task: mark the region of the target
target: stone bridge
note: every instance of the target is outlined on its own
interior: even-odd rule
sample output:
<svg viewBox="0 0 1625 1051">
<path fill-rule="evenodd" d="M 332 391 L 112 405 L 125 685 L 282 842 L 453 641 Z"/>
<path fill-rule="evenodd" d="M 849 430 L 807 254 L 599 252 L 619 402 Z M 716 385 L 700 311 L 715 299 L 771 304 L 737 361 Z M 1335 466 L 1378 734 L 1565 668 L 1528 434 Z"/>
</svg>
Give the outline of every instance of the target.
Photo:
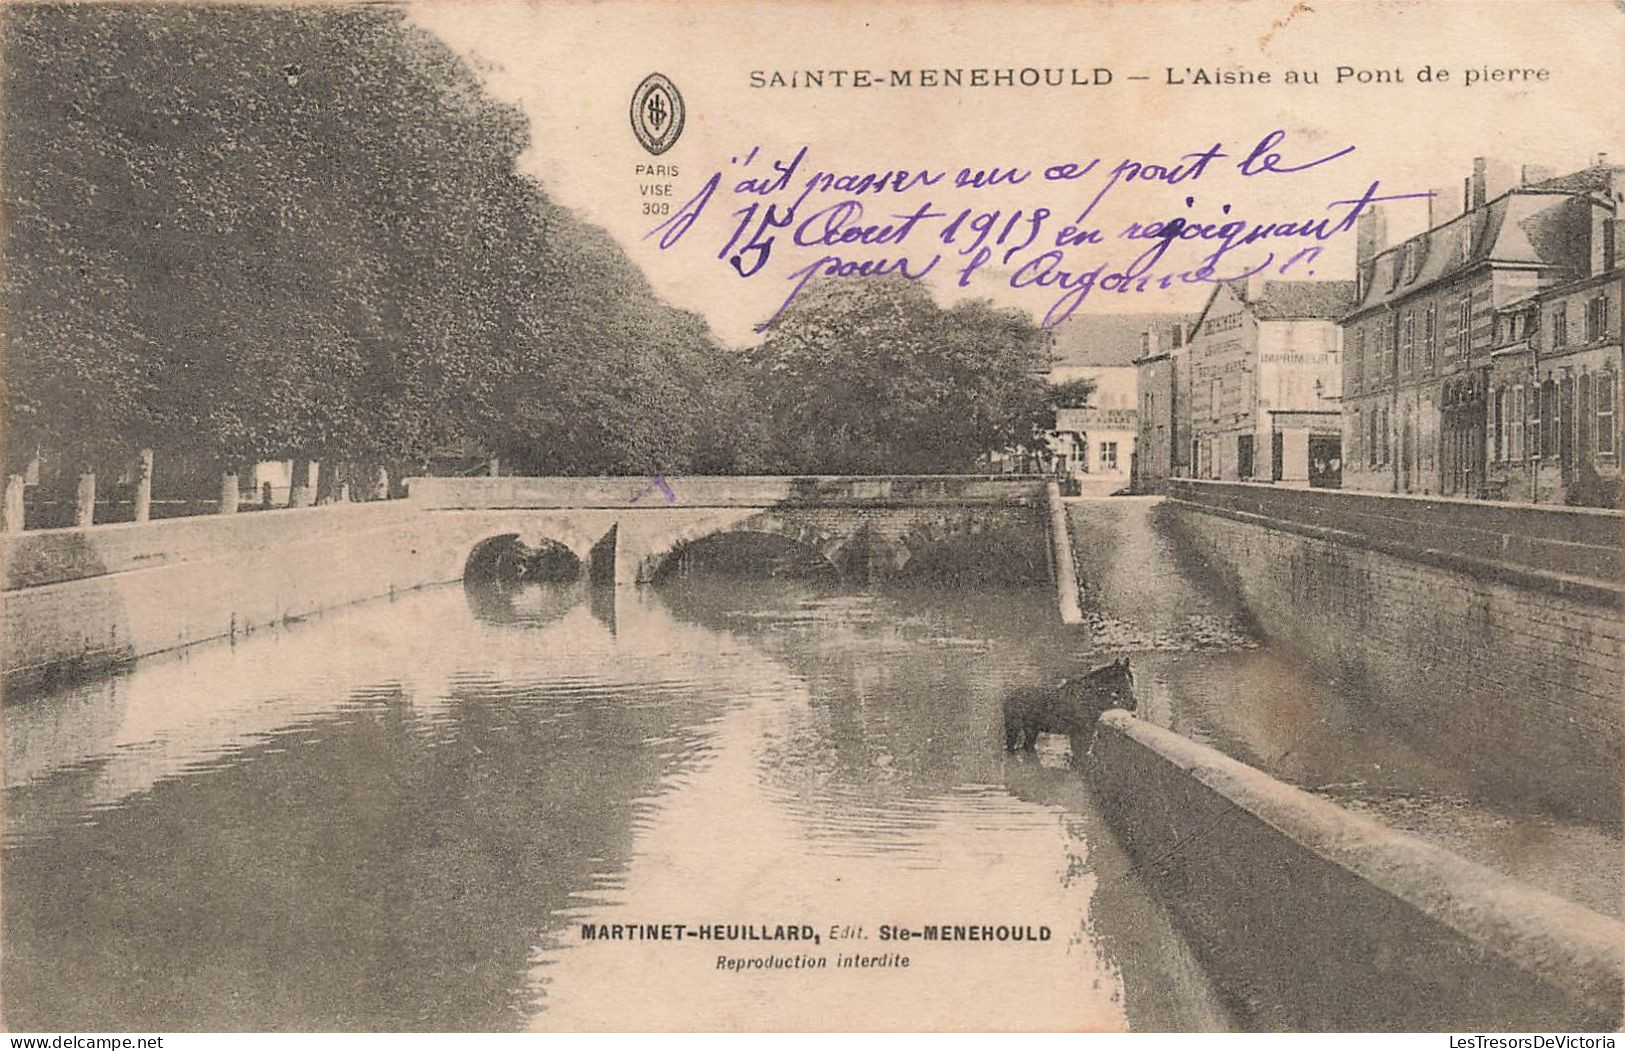
<svg viewBox="0 0 1625 1051">
<path fill-rule="evenodd" d="M 488 477 L 411 479 L 409 503 L 425 518 L 423 535 L 442 579 L 459 579 L 483 542 L 514 537 L 532 550 L 555 544 L 569 550 L 594 582 L 628 585 L 653 581 L 699 544 L 740 537 L 775 537 L 827 563 L 844 581 L 863 582 L 905 575 L 934 559 L 973 557 L 997 547 L 1013 567 L 1041 577 L 1046 575 L 1045 479 L 1026 476 L 691 477 L 665 479 Z"/>
<path fill-rule="evenodd" d="M 1046 480 L 1029 477 L 926 476 L 922 477 L 679 477 L 661 481 L 627 478 L 427 478 L 411 480 L 409 499 L 204 516 L 7 534 L 4 538 L 5 614 L 0 649 L 7 689 L 104 667 L 213 638 L 230 637 L 366 599 L 465 578 L 478 553 L 509 537 L 533 549 L 567 549 L 574 559 L 560 559 L 573 575 L 620 586 L 652 581 L 698 546 L 740 544 L 737 553 L 759 557 L 763 545 L 793 552 L 798 563 L 827 562 L 842 579 L 855 583 L 914 573 L 930 563 L 1000 569 L 993 579 L 1046 577 Z"/>
</svg>

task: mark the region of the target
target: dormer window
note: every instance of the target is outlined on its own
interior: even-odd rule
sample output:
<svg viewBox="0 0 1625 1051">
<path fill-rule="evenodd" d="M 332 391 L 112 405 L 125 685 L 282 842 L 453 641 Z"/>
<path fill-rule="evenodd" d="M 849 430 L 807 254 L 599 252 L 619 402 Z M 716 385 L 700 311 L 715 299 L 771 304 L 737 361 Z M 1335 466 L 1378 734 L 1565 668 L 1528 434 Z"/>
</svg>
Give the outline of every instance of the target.
<svg viewBox="0 0 1625 1051">
<path fill-rule="evenodd" d="M 1404 250 L 1404 280 L 1407 284 L 1415 281 L 1419 275 L 1425 254 L 1425 235 L 1406 243 Z"/>
</svg>

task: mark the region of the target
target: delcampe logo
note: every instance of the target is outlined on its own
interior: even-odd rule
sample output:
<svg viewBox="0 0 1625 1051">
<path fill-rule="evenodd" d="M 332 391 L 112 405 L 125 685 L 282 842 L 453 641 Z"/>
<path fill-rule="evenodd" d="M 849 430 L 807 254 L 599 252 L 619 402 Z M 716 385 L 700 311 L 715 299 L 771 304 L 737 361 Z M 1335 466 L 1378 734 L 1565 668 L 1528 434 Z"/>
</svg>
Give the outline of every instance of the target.
<svg viewBox="0 0 1625 1051">
<path fill-rule="evenodd" d="M 676 143 L 683 129 L 685 113 L 682 97 L 673 83 L 662 74 L 652 73 L 641 82 L 632 98 L 630 114 L 633 131 L 644 148 L 653 155 L 660 155 Z"/>
</svg>

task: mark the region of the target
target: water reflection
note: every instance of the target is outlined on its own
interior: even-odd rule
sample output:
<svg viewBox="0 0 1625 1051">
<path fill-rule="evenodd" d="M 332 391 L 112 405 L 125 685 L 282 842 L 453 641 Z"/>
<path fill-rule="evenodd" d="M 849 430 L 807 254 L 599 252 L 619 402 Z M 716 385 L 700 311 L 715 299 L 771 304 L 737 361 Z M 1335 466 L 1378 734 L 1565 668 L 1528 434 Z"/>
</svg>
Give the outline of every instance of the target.
<svg viewBox="0 0 1625 1051">
<path fill-rule="evenodd" d="M 696 1027 L 1224 1027 L 1228 1020 L 1173 929 L 1109 838 L 1060 746 L 1033 760 L 1003 756 L 995 723 L 1001 690 L 1089 659 L 1058 648 L 1044 594 L 1015 591 L 983 601 L 943 592 L 842 594 L 808 582 L 711 587 L 699 579 L 664 593 L 534 585 L 412 594 L 162 661 L 7 710 L 4 1004 L 11 1029 L 456 1029 Z M 816 981 L 716 971 L 717 952 L 757 953 L 759 946 L 582 944 L 575 923 L 604 922 L 798 922 L 864 925 L 967 921 L 1048 924 L 1056 937 L 1045 945 L 915 945 L 913 970 L 820 972 Z"/>
<path fill-rule="evenodd" d="M 677 616 L 748 638 L 791 676 L 791 690 L 747 696 L 723 715 L 716 755 L 686 778 L 683 791 L 661 797 L 635 845 L 623 882 L 594 894 L 568 917 L 578 924 L 622 923 L 657 916 L 699 922 L 810 922 L 823 931 L 846 923 L 867 928 L 871 941 L 813 949 L 814 954 L 904 952 L 909 970 L 826 970 L 808 973 L 718 971 L 718 959 L 804 951 L 772 945 L 667 944 L 652 953 L 632 945 L 560 939 L 537 959 L 537 981 L 548 983 L 543 1027 L 603 1026 L 603 988 L 658 988 L 661 995 L 624 1001 L 608 1025 L 631 1030 L 669 1024 L 671 997 L 681 998 L 686 1026 L 727 1029 L 759 1026 L 763 1017 L 789 1028 L 1216 1028 L 1227 1023 L 1207 980 L 1112 840 L 1082 782 L 1053 750 L 1039 762 L 1003 754 L 996 702 L 1003 689 L 1076 660 L 1055 647 L 1058 629 L 1041 593 L 1011 592 L 990 605 L 908 590 L 845 596 L 820 587 L 694 580 L 662 596 Z M 879 925 L 1010 923 L 1052 927 L 1048 943 L 975 944 L 883 943 L 872 940 Z"/>
</svg>

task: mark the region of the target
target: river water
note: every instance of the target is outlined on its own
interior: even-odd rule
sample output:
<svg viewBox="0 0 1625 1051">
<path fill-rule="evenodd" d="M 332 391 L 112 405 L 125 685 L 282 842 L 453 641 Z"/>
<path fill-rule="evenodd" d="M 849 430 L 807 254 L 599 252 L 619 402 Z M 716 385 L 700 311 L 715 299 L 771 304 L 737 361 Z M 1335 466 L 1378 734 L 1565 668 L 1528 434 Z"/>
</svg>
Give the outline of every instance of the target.
<svg viewBox="0 0 1625 1051">
<path fill-rule="evenodd" d="M 1113 839 L 1057 737 L 1034 758 L 1004 755 L 997 701 L 1003 690 L 1086 666 L 1094 656 L 1057 627 L 1049 590 L 840 592 L 808 583 L 693 580 L 665 588 L 594 592 L 581 585 L 419 592 L 140 664 L 128 673 L 11 706 L 5 713 L 4 1007 L 11 1030 L 800 1028 L 1217 1029 L 1232 1024 L 1210 982 Z M 820 942 L 583 940 L 583 924 L 811 925 Z M 954 923 L 1028 928 L 1047 941 L 881 942 L 880 927 Z M 734 961 L 775 960 L 795 966 L 733 971 Z M 854 954 L 882 966 L 838 967 Z"/>
<path fill-rule="evenodd" d="M 1620 841 L 1606 832 L 1481 800 L 1420 743 L 1362 717 L 1359 703 L 1252 636 L 1244 612 L 1171 544 L 1165 507 L 1134 499 L 1072 504 L 1087 624 L 1063 630 L 1049 589 L 844 591 L 811 582 L 737 582 L 699 575 L 656 589 L 594 590 L 582 585 L 433 589 L 138 663 L 129 672 L 7 706 L 5 714 L 4 965 L 0 988 L 9 1030 L 368 1029 L 1219 1029 L 1250 1025 L 1233 1014 L 1108 829 L 1062 738 L 1045 738 L 1036 757 L 1004 755 L 997 700 L 1006 691 L 1130 655 L 1141 714 L 1309 789 L 1604 912 L 1618 913 Z M 619 923 L 813 928 L 819 941 L 586 941 L 581 932 Z M 999 925 L 1049 934 L 1048 940 L 999 942 L 880 941 L 880 928 L 929 925 Z M 884 966 L 839 967 L 854 954 Z"/>
</svg>

